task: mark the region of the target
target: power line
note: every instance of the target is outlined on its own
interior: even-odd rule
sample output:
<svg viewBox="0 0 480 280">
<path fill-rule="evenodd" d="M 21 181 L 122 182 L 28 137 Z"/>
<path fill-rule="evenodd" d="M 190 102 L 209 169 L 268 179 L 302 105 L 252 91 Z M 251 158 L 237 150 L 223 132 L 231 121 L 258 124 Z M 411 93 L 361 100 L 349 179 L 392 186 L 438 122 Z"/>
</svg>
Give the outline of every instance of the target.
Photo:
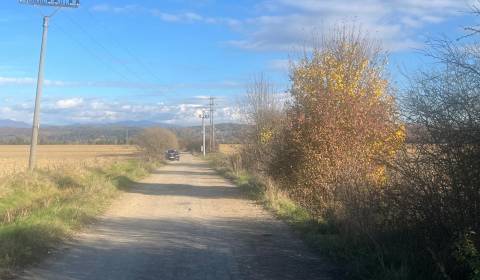
<svg viewBox="0 0 480 280">
<path fill-rule="evenodd" d="M 117 74 L 122 78 L 128 81 L 132 81 L 131 78 L 119 71 L 114 67 L 107 63 L 110 62 L 100 55 L 97 54 L 88 47 L 82 42 L 74 37 L 68 31 L 64 30 L 62 26 L 58 24 L 56 24 L 52 22 L 52 26 L 53 25 L 71 40 L 75 43 L 90 55 L 94 58 L 100 61 L 107 62 L 104 65 Z"/>
<path fill-rule="evenodd" d="M 115 63 L 120 60 L 104 45 L 92 35 L 80 24 L 67 14 L 66 16 L 69 21 L 78 27 L 78 29 L 86 35 L 89 39 L 103 50 L 111 59 L 113 63 L 117 64 L 119 63 Z M 140 76 L 137 72 L 132 69 L 126 64 L 121 63 L 122 67 L 128 72 L 133 75 L 138 79 L 145 82 L 144 78 Z"/>
<path fill-rule="evenodd" d="M 151 69 L 144 61 L 134 54 L 130 49 L 119 42 L 115 37 L 111 36 L 110 39 L 112 39 L 116 45 L 120 48 L 132 58 L 148 73 L 158 82 L 162 82 L 158 75 L 153 71 Z M 96 19 L 91 12 L 87 9 L 87 13 L 93 21 L 95 21 L 98 25 L 102 26 L 105 31 L 107 31 L 107 34 L 113 34 L 109 28 L 104 24 Z"/>
<path fill-rule="evenodd" d="M 66 31 L 61 25 L 53 21 L 53 22 L 50 23 L 51 25 L 56 27 L 57 28 L 73 42 L 77 44 L 80 47 L 87 53 L 92 56 L 92 57 L 101 61 L 106 61 L 107 63 L 109 62 L 102 57 L 102 56 L 98 55 L 83 43 L 79 40 L 72 36 L 70 32 Z M 126 80 L 131 80 L 129 77 L 120 72 L 114 67 L 110 65 L 108 65 L 108 67 L 114 72 Z M 42 13 L 40 9 L 38 11 L 41 16 L 43 17 L 45 16 L 43 12 Z M 107 66 L 107 65 L 106 63 L 105 66 Z"/>
</svg>

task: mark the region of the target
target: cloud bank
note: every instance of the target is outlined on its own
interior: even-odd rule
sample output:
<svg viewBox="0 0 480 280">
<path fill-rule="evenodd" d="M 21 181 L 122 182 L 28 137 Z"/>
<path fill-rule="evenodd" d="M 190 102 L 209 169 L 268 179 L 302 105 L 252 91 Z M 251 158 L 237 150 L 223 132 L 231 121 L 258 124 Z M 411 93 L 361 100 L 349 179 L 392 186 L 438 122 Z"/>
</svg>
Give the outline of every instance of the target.
<svg viewBox="0 0 480 280">
<path fill-rule="evenodd" d="M 230 46 L 253 51 L 293 51 L 298 50 L 311 43 L 312 36 L 321 35 L 333 26 L 344 23 L 358 26 L 373 37 L 382 41 L 387 49 L 391 51 L 400 51 L 418 46 L 422 43 L 417 34 L 424 26 L 438 24 L 452 17 L 464 15 L 477 0 L 262 0 L 252 8 L 252 15 L 241 18 L 233 17 L 217 17 L 205 16 L 193 11 L 177 13 L 134 5 L 126 5 L 117 7 L 102 4 L 91 7 L 93 11 L 118 13 L 133 12 L 141 12 L 157 17 L 162 21 L 169 23 L 179 23 L 224 24 L 240 37 L 224 43 Z"/>
</svg>

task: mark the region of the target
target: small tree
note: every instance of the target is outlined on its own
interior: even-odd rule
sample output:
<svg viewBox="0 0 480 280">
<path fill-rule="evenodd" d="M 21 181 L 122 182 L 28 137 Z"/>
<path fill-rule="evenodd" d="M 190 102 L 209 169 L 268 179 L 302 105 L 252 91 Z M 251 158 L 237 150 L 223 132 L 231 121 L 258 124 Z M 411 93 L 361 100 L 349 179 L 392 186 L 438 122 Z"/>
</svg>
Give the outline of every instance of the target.
<svg viewBox="0 0 480 280">
<path fill-rule="evenodd" d="M 153 128 L 146 128 L 134 139 L 134 143 L 140 148 L 142 152 L 144 157 L 150 160 L 154 160 L 163 159 L 166 149 L 178 148 L 178 141 L 176 135 L 167 129 L 155 127 Z"/>
<path fill-rule="evenodd" d="M 279 132 L 284 119 L 283 103 L 278 93 L 275 88 L 263 75 L 258 75 L 253 81 L 249 87 L 245 96 L 241 103 L 241 109 L 246 122 L 252 126 L 245 139 L 244 147 L 242 151 L 242 158 L 246 167 L 255 171 L 260 172 L 265 171 L 267 166 L 271 160 L 273 140 L 275 135 Z"/>
</svg>

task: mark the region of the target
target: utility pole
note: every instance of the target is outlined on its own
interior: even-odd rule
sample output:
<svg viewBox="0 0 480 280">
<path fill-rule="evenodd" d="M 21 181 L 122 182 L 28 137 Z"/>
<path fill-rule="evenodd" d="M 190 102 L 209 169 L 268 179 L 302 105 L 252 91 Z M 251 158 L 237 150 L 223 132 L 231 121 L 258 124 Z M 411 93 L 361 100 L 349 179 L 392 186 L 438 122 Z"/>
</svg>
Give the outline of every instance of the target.
<svg viewBox="0 0 480 280">
<path fill-rule="evenodd" d="M 43 29 L 41 49 L 39 65 L 37 81 L 37 85 L 35 103 L 32 131 L 30 151 L 29 162 L 29 170 L 32 171 L 34 170 L 36 161 L 36 154 L 40 122 L 40 102 L 42 94 L 43 89 L 44 75 L 44 65 L 46 46 L 47 41 L 48 29 L 49 17 L 45 15 L 43 22 Z"/>
<path fill-rule="evenodd" d="M 202 132 L 203 138 L 202 147 L 203 157 L 207 156 L 206 155 L 206 151 L 205 130 L 205 113 L 203 113 L 202 122 L 202 128 L 203 134 Z"/>
<path fill-rule="evenodd" d="M 205 109 L 203 109 L 201 114 L 199 116 L 202 120 L 202 149 L 203 157 L 207 156 L 206 155 L 206 138 L 205 119 L 208 118 L 208 114 L 207 114 Z"/>
<path fill-rule="evenodd" d="M 215 149 L 215 131 L 214 118 L 214 114 L 215 108 L 214 110 L 215 102 L 215 97 L 210 97 L 210 104 L 209 102 L 210 110 L 210 150 L 212 153 Z"/>
<path fill-rule="evenodd" d="M 19 4 L 24 4 L 36 6 L 38 5 L 55 7 L 57 8 L 51 15 L 43 17 L 43 30 L 39 64 L 38 71 L 36 95 L 32 131 L 29 161 L 29 170 L 32 171 L 35 169 L 38 138 L 40 123 L 40 103 L 43 91 L 44 75 L 44 67 L 46 52 L 47 40 L 49 21 L 60 8 L 78 8 L 80 4 L 80 0 L 54 0 L 56 1 L 48 0 L 19 0 Z"/>
</svg>

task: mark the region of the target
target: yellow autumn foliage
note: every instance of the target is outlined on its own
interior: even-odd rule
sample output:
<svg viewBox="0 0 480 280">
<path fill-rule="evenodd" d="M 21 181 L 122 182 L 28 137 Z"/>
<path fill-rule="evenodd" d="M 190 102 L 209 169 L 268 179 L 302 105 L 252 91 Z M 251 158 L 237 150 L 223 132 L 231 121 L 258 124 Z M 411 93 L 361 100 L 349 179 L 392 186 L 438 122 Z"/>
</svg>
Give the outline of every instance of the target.
<svg viewBox="0 0 480 280">
<path fill-rule="evenodd" d="M 405 139 L 405 128 L 398 121 L 395 100 L 385 73 L 386 57 L 370 45 L 368 40 L 346 33 L 342 33 L 304 57 L 294 68 L 291 74 L 292 84 L 292 104 L 289 110 L 289 126 L 285 131 L 286 136 L 281 141 L 286 141 L 271 168 L 278 179 L 288 185 L 292 196 L 296 197 L 304 206 L 311 208 L 313 212 L 321 213 L 336 201 L 347 199 L 355 192 L 365 192 L 368 187 L 380 188 L 387 180 L 385 163 L 392 160 Z"/>
<path fill-rule="evenodd" d="M 265 145 L 266 144 L 270 143 L 274 133 L 272 129 L 263 128 L 260 134 L 260 142 Z"/>
</svg>

